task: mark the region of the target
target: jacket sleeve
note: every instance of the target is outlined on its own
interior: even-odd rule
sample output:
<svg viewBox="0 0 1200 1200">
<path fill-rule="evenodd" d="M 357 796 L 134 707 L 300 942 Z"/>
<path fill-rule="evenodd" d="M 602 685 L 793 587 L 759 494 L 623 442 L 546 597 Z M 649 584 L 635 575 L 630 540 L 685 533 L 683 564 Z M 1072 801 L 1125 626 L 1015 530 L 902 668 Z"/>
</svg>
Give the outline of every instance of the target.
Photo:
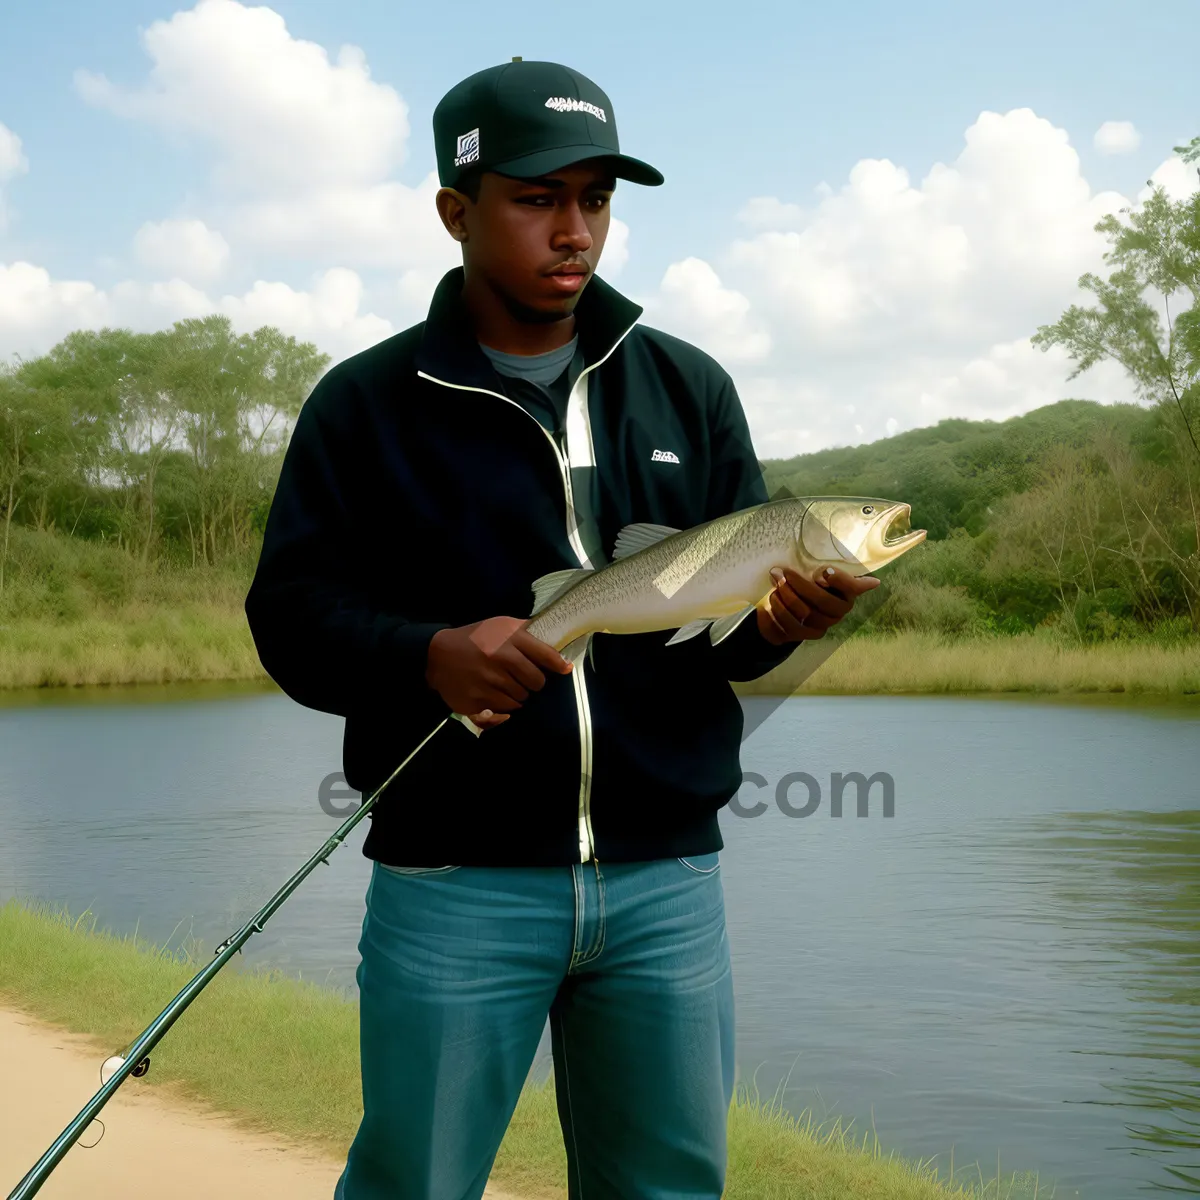
<svg viewBox="0 0 1200 1200">
<path fill-rule="evenodd" d="M 320 380 L 301 409 L 285 455 L 265 529 L 263 547 L 244 608 L 262 666 L 287 695 L 304 706 L 345 717 L 383 705 L 393 708 L 409 702 L 448 714 L 450 709 L 424 679 L 429 644 L 434 634 L 448 624 L 411 621 L 402 614 L 403 596 L 382 598 L 372 591 L 371 554 L 379 552 L 365 545 L 365 490 L 359 486 L 369 434 L 355 382 L 335 369 Z"/>
<path fill-rule="evenodd" d="M 715 448 L 705 522 L 769 500 L 762 470 L 754 452 L 746 417 L 732 380 L 725 375 L 709 413 L 710 445 Z M 788 643 L 776 646 L 766 640 L 759 631 L 755 613 L 749 613 L 719 645 L 713 647 L 706 631 L 683 645 L 695 645 L 697 653 L 707 656 L 723 677 L 731 681 L 747 681 L 759 678 L 786 660 L 801 643 Z"/>
</svg>

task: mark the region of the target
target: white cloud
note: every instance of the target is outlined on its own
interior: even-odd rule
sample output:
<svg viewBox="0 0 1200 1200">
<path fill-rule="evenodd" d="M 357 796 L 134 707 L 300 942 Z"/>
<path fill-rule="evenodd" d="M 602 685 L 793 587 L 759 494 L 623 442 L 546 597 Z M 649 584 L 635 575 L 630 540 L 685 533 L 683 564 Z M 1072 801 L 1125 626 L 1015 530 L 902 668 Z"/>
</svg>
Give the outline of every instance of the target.
<svg viewBox="0 0 1200 1200">
<path fill-rule="evenodd" d="M 22 150 L 22 139 L 0 122 L 0 184 L 4 184 L 18 175 L 29 171 L 29 162 Z M 0 190 L 0 233 L 6 229 L 8 220 L 5 195 Z"/>
<path fill-rule="evenodd" d="M 1160 165 L 1152 174 L 1149 182 L 1151 186 L 1142 187 L 1137 196 L 1137 200 L 1142 203 L 1152 194 L 1153 186 L 1162 186 L 1170 200 L 1177 201 L 1190 197 L 1200 186 L 1200 173 L 1196 164 L 1187 164 L 1178 156 L 1174 156 Z"/>
<path fill-rule="evenodd" d="M 597 272 L 608 280 L 615 278 L 622 270 L 629 258 L 629 226 L 618 218 L 612 217 L 610 221 L 609 231 Z"/>
<path fill-rule="evenodd" d="M 229 264 L 230 248 L 223 236 L 196 219 L 170 219 L 159 222 L 145 222 L 134 237 L 135 254 L 140 262 L 150 268 L 192 281 L 203 281 L 218 278 Z"/>
<path fill-rule="evenodd" d="M 1100 366 L 1068 384 L 1072 363 L 1060 352 L 1034 350 L 1028 338 L 1081 297 L 1077 278 L 1087 270 L 1104 271 L 1105 240 L 1093 229 L 1099 218 L 1131 203 L 1117 192 L 1092 192 L 1066 133 L 1026 108 L 1002 114 L 984 112 L 965 133 L 964 145 L 954 162 L 934 164 L 917 184 L 904 167 L 887 160 L 861 160 L 840 189 L 818 188 L 818 202 L 809 209 L 779 197 L 756 197 L 738 215 L 750 234 L 733 240 L 712 266 L 694 258 L 669 269 L 655 313 L 667 328 L 687 329 L 697 343 L 730 365 L 760 453 L 775 455 L 870 440 L 953 416 L 1001 419 L 1065 397 L 1133 400 L 1133 389 L 1117 367 Z M 1156 181 L 1194 190 L 1175 159 L 1155 172 Z M 710 299 L 722 295 L 738 298 L 726 310 Z"/>
<path fill-rule="evenodd" d="M 1093 139 L 1094 146 L 1101 153 L 1107 155 L 1127 154 L 1136 150 L 1140 144 L 1141 136 L 1131 121 L 1106 121 L 1097 129 Z"/>
<path fill-rule="evenodd" d="M 285 284 L 259 281 L 243 297 L 226 296 L 220 301 L 219 310 L 228 314 L 237 328 L 251 330 L 271 324 L 304 340 L 311 340 L 330 352 L 336 347 L 350 353 L 367 347 L 396 332 L 391 322 L 372 313 L 361 314 L 359 310 L 364 292 L 362 281 L 356 273 L 344 268 L 332 268 L 314 278 L 311 291 L 296 291 Z"/>
<path fill-rule="evenodd" d="M 0 358 L 27 357 L 43 353 L 72 330 L 121 327 L 144 331 L 168 328 L 177 320 L 223 312 L 240 332 L 249 332 L 270 324 L 299 339 L 312 341 L 336 362 L 396 332 L 391 321 L 363 309 L 364 286 L 356 272 L 337 267 L 314 275 L 309 291 L 297 290 L 284 283 L 258 281 L 242 295 L 212 296 L 181 279 L 150 283 L 126 279 L 105 292 L 90 282 L 54 280 L 45 269 L 26 262 L 0 263 Z"/>
<path fill-rule="evenodd" d="M 410 130 L 407 104 L 393 87 L 372 80 L 363 50 L 345 44 L 333 61 L 322 46 L 292 37 L 281 15 L 265 7 L 247 7 L 232 0 L 199 0 L 196 7 L 150 25 L 141 42 L 152 63 L 147 81 L 128 88 L 85 70 L 76 72 L 76 88 L 86 100 L 126 118 L 155 126 L 180 145 L 200 140 L 214 153 L 210 195 L 199 216 L 229 240 L 232 266 L 253 261 L 257 269 L 299 261 L 314 265 L 334 263 L 370 271 L 389 271 L 442 265 L 444 270 L 458 261 L 456 246 L 438 220 L 433 201 L 438 185 L 435 171 L 414 188 L 390 178 L 405 161 Z"/>
<path fill-rule="evenodd" d="M 335 261 L 372 270 L 400 270 L 417 266 L 441 266 L 444 272 L 461 261 L 460 246 L 446 231 L 437 214 L 434 201 L 438 187 L 436 175 L 432 173 L 415 189 L 391 181 L 362 187 L 336 186 L 305 194 L 281 194 L 238 205 L 216 207 L 221 224 L 235 244 L 260 255 L 269 252 L 284 260 Z"/>
<path fill-rule="evenodd" d="M 0 123 L 0 183 L 5 182 L 19 174 L 27 172 L 29 168 L 29 163 L 22 150 L 22 139 L 2 123 Z"/>
<path fill-rule="evenodd" d="M 743 294 L 723 286 L 717 274 L 709 264 L 697 258 L 689 258 L 668 268 L 659 286 L 659 295 L 646 300 L 645 306 L 649 319 L 667 332 L 696 341 L 721 360 L 729 362 L 754 362 L 763 360 L 771 350 L 770 336 L 750 315 L 750 302 Z"/>
<path fill-rule="evenodd" d="M 785 203 L 772 196 L 751 198 L 737 214 L 737 218 L 741 223 L 754 228 L 776 231 L 802 230 L 810 215 L 800 206 L 792 203 Z"/>
<path fill-rule="evenodd" d="M 142 35 L 143 48 L 153 61 L 149 81 L 139 88 L 125 88 L 85 69 L 75 72 L 76 88 L 85 100 L 123 116 L 159 126 L 173 134 L 198 137 L 212 143 L 218 151 L 217 179 L 224 190 L 312 190 L 337 182 L 343 185 L 379 182 L 403 161 L 409 131 L 407 106 L 392 87 L 372 81 L 362 49 L 344 44 L 334 64 L 321 46 L 291 37 L 281 16 L 268 7 L 245 7 L 234 0 L 200 0 L 193 9 L 153 23 Z"/>
<path fill-rule="evenodd" d="M 107 298 L 92 283 L 85 281 L 54 281 L 44 268 L 19 261 L 11 264 L 0 263 L 0 358 L 20 353 L 24 358 L 43 352 L 73 329 L 82 327 L 99 328 L 109 311 Z"/>
</svg>

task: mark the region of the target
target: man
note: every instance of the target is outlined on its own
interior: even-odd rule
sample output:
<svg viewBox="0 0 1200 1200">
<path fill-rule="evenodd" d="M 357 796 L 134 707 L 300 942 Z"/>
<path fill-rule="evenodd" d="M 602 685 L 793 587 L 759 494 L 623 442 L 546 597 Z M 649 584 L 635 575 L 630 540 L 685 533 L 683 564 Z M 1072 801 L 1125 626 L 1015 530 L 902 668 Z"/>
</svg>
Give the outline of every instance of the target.
<svg viewBox="0 0 1200 1200">
<path fill-rule="evenodd" d="M 661 1200 L 722 1195 L 733 1072 L 733 1004 L 719 867 L 718 810 L 738 791 L 742 711 L 728 681 L 757 678 L 846 615 L 859 591 L 878 583 L 838 574 L 821 587 L 790 572 L 756 611 L 715 647 L 705 635 L 668 648 L 666 633 L 595 637 L 593 661 L 572 664 L 526 632 L 533 580 L 556 569 L 603 566 L 622 526 L 638 521 L 685 528 L 768 499 L 730 376 L 697 348 L 637 323 L 642 310 L 596 277 L 617 178 L 658 186 L 661 174 L 620 151 L 611 101 L 591 80 L 559 64 L 516 61 L 472 75 L 449 92 L 434 113 L 441 218 L 464 258 L 438 285 L 426 321 L 336 365 L 318 384 L 301 411 L 282 470 L 246 612 L 265 668 L 295 701 L 345 718 L 346 780 L 372 793 L 447 715 L 457 717 L 419 751 L 373 810 L 364 852 L 374 863 L 360 945 L 360 1035 L 364 1115 L 335 1195 L 346 1200 L 479 1200 L 549 1015 L 570 1195 L 588 1200 Z"/>
</svg>

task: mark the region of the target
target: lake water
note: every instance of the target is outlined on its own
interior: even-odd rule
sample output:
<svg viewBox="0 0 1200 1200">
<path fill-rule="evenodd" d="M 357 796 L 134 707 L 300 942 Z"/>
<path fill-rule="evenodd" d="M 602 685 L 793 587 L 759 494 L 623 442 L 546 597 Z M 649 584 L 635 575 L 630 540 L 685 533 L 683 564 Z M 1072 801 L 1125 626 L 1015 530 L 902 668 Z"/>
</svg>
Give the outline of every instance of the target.
<svg viewBox="0 0 1200 1200">
<path fill-rule="evenodd" d="M 739 1071 L 768 1097 L 778 1088 L 788 1109 L 847 1118 L 903 1155 L 981 1164 L 984 1174 L 1031 1168 L 1062 1197 L 1119 1200 L 1159 1187 L 1200 1191 L 1200 706 L 945 698 L 806 697 L 789 699 L 743 744 L 742 765 L 769 783 L 742 787 L 741 804 L 769 806 L 754 818 L 723 812 L 723 872 L 736 983 Z M 93 911 L 103 926 L 177 944 L 191 936 L 210 947 L 237 929 L 337 826 L 317 801 L 321 780 L 340 770 L 341 722 L 258 689 L 176 688 L 74 695 L 9 696 L 0 709 L 0 902 L 13 894 Z M 248 944 L 243 958 L 352 990 L 367 873 L 361 826 Z M 849 788 L 842 817 L 831 816 L 828 781 L 834 771 L 887 772 L 894 781 L 894 816 L 884 817 L 878 787 L 863 818 Z M 811 816 L 788 816 L 772 801 L 777 780 L 798 770 L 811 773 L 824 793 Z M 784 796 L 796 811 L 809 794 L 799 785 Z"/>
</svg>

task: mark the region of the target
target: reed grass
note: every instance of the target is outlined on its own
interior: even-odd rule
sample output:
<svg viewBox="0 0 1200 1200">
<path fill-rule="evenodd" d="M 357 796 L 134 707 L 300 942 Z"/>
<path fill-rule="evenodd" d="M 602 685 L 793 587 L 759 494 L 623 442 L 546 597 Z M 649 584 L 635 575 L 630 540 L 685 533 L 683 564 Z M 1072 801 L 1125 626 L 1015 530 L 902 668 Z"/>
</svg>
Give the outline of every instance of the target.
<svg viewBox="0 0 1200 1200">
<path fill-rule="evenodd" d="M 1200 696 L 1200 639 L 1164 644 L 1149 640 L 1075 646 L 1031 635 L 960 638 L 928 633 L 858 635 L 837 648 L 811 675 L 807 675 L 806 646 L 798 646 L 787 663 L 757 680 L 733 685 L 741 695 L 773 694 L 1102 693 L 1138 695 Z M 114 616 L 92 616 L 69 623 L 29 619 L 0 626 L 0 689 L 220 681 L 267 680 L 242 613 L 211 606 L 163 610 L 131 609 Z"/>
<path fill-rule="evenodd" d="M 808 646 L 801 644 L 784 664 L 759 679 L 733 685 L 740 694 L 785 694 L 1071 693 L 1122 693 L 1133 695 L 1200 696 L 1200 637 L 1167 642 L 1151 639 L 1073 645 L 1059 638 L 1035 634 L 964 638 L 924 632 L 858 635 L 839 646 L 809 675 Z"/>
</svg>

